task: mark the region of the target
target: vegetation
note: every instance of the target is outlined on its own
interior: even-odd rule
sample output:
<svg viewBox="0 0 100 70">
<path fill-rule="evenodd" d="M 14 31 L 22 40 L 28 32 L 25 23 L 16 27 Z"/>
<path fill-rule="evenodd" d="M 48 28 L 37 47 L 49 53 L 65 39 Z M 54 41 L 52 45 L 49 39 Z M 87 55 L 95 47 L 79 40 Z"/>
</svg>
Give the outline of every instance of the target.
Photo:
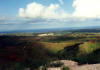
<svg viewBox="0 0 100 70">
<path fill-rule="evenodd" d="M 66 66 L 62 67 L 62 70 L 69 70 L 69 67 L 64 67 Z"/>
<path fill-rule="evenodd" d="M 100 37 L 100 33 L 70 33 L 66 34 L 64 33 L 63 35 L 59 35 L 59 33 L 57 33 L 56 36 L 48 36 L 44 37 L 34 36 L 17 36 L 13 35 L 5 36 L 0 36 L 0 70 L 24 70 L 24 68 L 29 68 L 34 70 L 35 69 L 42 65 L 46 67 L 50 66 L 54 67 L 52 66 L 56 67 L 62 65 L 59 63 L 50 65 L 49 63 L 52 61 L 64 59 L 65 60 L 71 60 L 79 62 L 80 64 L 93 63 L 100 63 Z M 63 70 L 68 70 L 67 67 L 63 67 Z M 46 69 L 45 67 L 44 70 Z"/>
<path fill-rule="evenodd" d="M 47 68 L 48 67 L 44 66 L 43 65 L 42 70 L 47 70 Z"/>
</svg>

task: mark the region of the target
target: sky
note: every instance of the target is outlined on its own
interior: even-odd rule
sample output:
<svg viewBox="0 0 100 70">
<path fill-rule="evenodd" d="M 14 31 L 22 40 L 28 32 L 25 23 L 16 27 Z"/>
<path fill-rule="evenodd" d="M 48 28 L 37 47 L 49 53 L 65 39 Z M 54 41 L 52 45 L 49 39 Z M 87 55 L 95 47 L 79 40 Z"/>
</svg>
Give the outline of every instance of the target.
<svg viewBox="0 0 100 70">
<path fill-rule="evenodd" d="M 35 29 L 41 29 L 54 28 L 58 28 L 67 27 L 65 28 L 72 27 L 81 27 L 96 26 L 100 26 L 100 0 L 0 0 L 0 31 L 18 30 Z"/>
</svg>

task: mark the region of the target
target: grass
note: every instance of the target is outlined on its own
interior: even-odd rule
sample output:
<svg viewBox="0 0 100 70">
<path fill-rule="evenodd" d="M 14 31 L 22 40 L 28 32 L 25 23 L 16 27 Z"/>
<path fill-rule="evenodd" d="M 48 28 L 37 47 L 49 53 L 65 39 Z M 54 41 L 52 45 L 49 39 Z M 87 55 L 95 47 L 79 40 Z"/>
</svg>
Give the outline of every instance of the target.
<svg viewBox="0 0 100 70">
<path fill-rule="evenodd" d="M 56 53 L 61 50 L 68 46 L 75 44 L 75 42 L 71 41 L 73 42 L 62 42 L 58 43 L 46 42 L 40 42 L 44 45 L 44 49 L 45 48 L 52 52 L 52 53 Z"/>
<path fill-rule="evenodd" d="M 58 58 L 59 57 L 56 57 L 59 55 L 61 59 L 72 59 L 73 61 L 75 60 L 81 63 L 86 63 L 88 62 L 93 63 L 93 62 L 95 63 L 100 62 L 100 52 L 96 50 L 99 50 L 100 48 L 100 44 L 96 42 L 88 42 L 86 41 L 93 40 L 97 40 L 99 43 L 100 39 L 99 41 L 100 38 L 93 37 L 92 35 L 88 37 L 78 37 L 78 35 L 74 37 L 76 38 L 72 40 L 68 40 L 67 36 L 65 40 L 65 38 L 65 37 L 63 38 L 64 40 L 58 39 L 56 41 L 56 37 L 46 37 L 42 38 L 36 37 L 16 37 L 18 36 L 14 37 L 13 36 L 9 37 L 0 37 L 0 41 L 1 43 L 0 45 L 3 45 L 3 47 L 8 47 L 12 46 L 16 48 L 18 49 L 15 49 L 7 51 L 13 53 L 13 51 L 16 52 L 14 51 L 18 50 L 17 52 L 23 55 L 20 55 L 24 57 L 23 62 L 24 67 L 22 68 L 22 67 L 20 68 L 21 65 L 18 63 L 17 65 L 16 63 L 14 64 L 11 63 L 12 66 L 9 67 L 9 70 L 15 70 L 13 69 L 18 68 L 19 70 L 23 69 L 23 68 L 28 66 L 29 67 L 36 68 L 41 65 L 44 65 L 50 61 L 54 59 L 57 60 Z M 74 49 L 69 50 L 71 51 L 66 51 L 65 47 L 71 46 L 78 42 L 82 42 L 84 43 L 80 45 L 77 49 L 78 50 Z M 61 54 L 59 54 L 58 53 L 57 56 L 54 56 L 56 55 L 57 51 L 59 53 L 60 50 L 61 52 Z M 51 57 L 50 53 L 51 53 L 56 54 Z M 63 67 L 63 70 L 69 70 L 65 67 Z M 53 39 L 55 41 L 48 41 L 49 39 Z M 58 66 L 60 64 L 54 64 L 56 65 L 52 65 L 54 66 Z M 87 54 L 86 56 L 80 55 L 82 54 Z M 23 50 L 23 47 L 25 46 L 27 47 Z M 10 54 L 10 53 L 5 52 L 5 53 Z M 20 51 L 21 52 L 19 52 L 18 48 L 19 50 L 20 49 Z M 0 53 L 3 54 L 3 52 Z M 79 56 L 77 55 L 80 54 Z M 45 68 L 43 69 L 45 70 Z M 61 41 L 58 41 L 59 40 Z M 84 42 L 85 41 L 87 42 Z"/>
<path fill-rule="evenodd" d="M 100 48 L 100 44 L 98 43 L 85 42 L 84 44 L 80 45 L 80 49 L 79 47 L 80 51 L 80 52 L 88 54 L 91 53 L 96 50 Z"/>
</svg>

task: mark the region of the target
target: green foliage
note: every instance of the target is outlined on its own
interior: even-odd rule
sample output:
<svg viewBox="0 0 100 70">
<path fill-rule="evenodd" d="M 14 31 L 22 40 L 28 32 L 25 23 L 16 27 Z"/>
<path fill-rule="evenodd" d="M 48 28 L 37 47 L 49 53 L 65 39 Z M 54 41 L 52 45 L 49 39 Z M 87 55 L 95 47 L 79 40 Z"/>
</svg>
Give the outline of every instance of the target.
<svg viewBox="0 0 100 70">
<path fill-rule="evenodd" d="M 20 64 L 22 63 L 13 62 L 15 63 L 11 63 L 4 68 L 4 70 L 24 70 L 24 67 Z"/>
<path fill-rule="evenodd" d="M 69 67 L 64 66 L 63 65 L 62 70 L 69 70 Z"/>
<path fill-rule="evenodd" d="M 60 43 L 55 42 L 57 43 L 53 42 L 55 43 L 49 42 L 42 42 L 40 43 L 44 44 L 44 48 L 48 49 L 51 53 L 55 54 L 59 51 L 63 49 L 68 46 L 75 44 L 75 42 L 71 41 L 72 42 L 68 42 L 64 41 L 66 42 L 58 42 Z"/>
<path fill-rule="evenodd" d="M 79 47 L 80 51 L 80 53 L 88 54 L 91 53 L 96 50 L 100 48 L 100 44 L 98 43 L 94 43 L 86 42 Z"/>
<path fill-rule="evenodd" d="M 0 37 L 0 49 L 1 47 L 0 52 L 1 52 L 0 57 L 4 58 L 5 61 L 6 59 L 6 65 L 9 65 L 9 66 L 5 67 L 9 70 L 14 70 L 19 69 L 17 70 L 22 70 L 26 67 L 29 67 L 34 70 L 34 69 L 39 67 L 39 66 L 47 64 L 49 61 L 56 60 L 65 59 L 70 60 L 77 61 L 81 64 L 88 63 L 99 63 L 100 61 L 100 45 L 99 38 L 100 40 L 99 36 L 100 34 L 92 34 L 74 33 L 72 34 L 67 34 L 62 36 L 56 37 L 58 36 L 46 37 L 33 37 L 29 36 L 25 37 L 26 36 L 21 37 L 15 36 L 4 36 Z M 16 61 L 16 59 L 10 60 L 10 63 L 12 64 L 9 64 L 9 60 L 13 53 L 15 54 L 13 55 L 17 55 L 16 58 L 20 59 L 20 61 Z M 47 66 L 58 67 L 62 65 L 59 63 L 54 64 L 50 65 L 51 64 L 45 65 Z M 79 42 L 83 42 L 83 44 L 78 44 L 80 45 L 74 46 L 78 43 L 81 43 Z M 97 42 L 89 42 L 89 40 L 94 40 Z M 1 63 L 3 68 L 3 66 L 4 64 Z M 6 54 L 8 55 L 5 55 Z M 13 63 L 14 62 L 16 63 Z M 17 63 L 18 62 L 20 63 Z"/>
</svg>

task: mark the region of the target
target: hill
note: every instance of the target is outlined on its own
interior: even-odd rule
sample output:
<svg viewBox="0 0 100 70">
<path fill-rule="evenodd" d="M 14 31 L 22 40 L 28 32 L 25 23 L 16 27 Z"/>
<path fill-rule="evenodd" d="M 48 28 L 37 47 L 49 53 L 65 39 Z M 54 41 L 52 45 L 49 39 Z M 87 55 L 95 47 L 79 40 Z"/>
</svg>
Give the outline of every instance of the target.
<svg viewBox="0 0 100 70">
<path fill-rule="evenodd" d="M 44 37 L 36 36 L 16 36 L 12 35 L 10 36 L 8 35 L 4 36 L 0 36 L 0 70 L 16 70 L 16 69 L 20 70 L 24 70 L 25 68 L 36 69 L 40 66 L 42 65 L 44 66 L 49 64 L 50 62 L 58 60 L 70 60 L 75 61 L 82 65 L 87 63 L 92 64 L 100 63 L 100 59 L 99 61 L 100 55 L 100 34 L 98 33 L 70 33 L 66 34 L 58 36 L 42 36 Z"/>
</svg>

